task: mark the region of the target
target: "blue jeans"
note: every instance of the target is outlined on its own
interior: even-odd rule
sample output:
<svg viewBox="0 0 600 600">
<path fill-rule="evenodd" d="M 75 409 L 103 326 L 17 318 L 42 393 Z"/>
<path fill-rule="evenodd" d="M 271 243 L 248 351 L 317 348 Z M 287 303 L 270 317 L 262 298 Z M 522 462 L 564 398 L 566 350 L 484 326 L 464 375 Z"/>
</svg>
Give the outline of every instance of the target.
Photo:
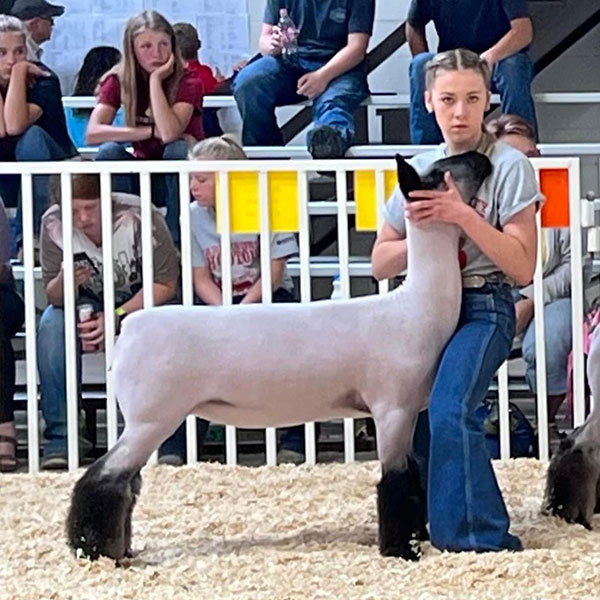
<svg viewBox="0 0 600 600">
<path fill-rule="evenodd" d="M 45 161 L 62 160 L 69 158 L 60 147 L 48 133 L 39 126 L 35 124 L 29 127 L 17 140 L 3 140 L 0 144 L 0 161 Z M 20 245 L 22 238 L 22 209 L 20 191 L 21 177 L 17 175 L 1 175 L 0 180 L 0 193 L 7 206 L 17 206 L 17 218 L 12 229 L 14 238 L 12 246 Z M 34 234 L 39 234 L 42 215 L 49 205 L 49 175 L 36 175 L 33 179 L 33 210 Z"/>
<path fill-rule="evenodd" d="M 305 74 L 318 69 L 327 61 L 301 58 L 288 62 L 279 57 L 263 56 L 240 71 L 233 82 L 233 93 L 243 119 L 243 144 L 252 146 L 261 145 L 283 145 L 283 139 L 275 118 L 275 107 L 292 104 L 306 100 L 305 96 L 299 96 L 296 92 L 298 79 Z M 351 144 L 355 131 L 354 113 L 362 101 L 368 94 L 364 65 L 359 65 L 330 82 L 325 91 L 313 100 L 312 110 L 314 126 L 328 125 L 338 131 L 347 147 Z M 310 146 L 311 131 L 307 139 Z"/>
<path fill-rule="evenodd" d="M 491 463 L 484 437 L 483 425 L 474 413 L 485 397 L 491 380 L 498 368 L 509 355 L 515 328 L 514 306 L 509 285 L 486 285 L 480 289 L 463 290 L 461 314 L 457 328 L 443 352 L 431 394 L 429 410 L 430 432 L 428 482 L 428 507 L 431 541 L 438 549 L 453 551 L 473 550 L 478 551 L 518 550 L 522 548 L 519 539 L 509 533 L 509 517 Z M 417 455 L 423 454 L 415 447 Z"/>
<path fill-rule="evenodd" d="M 40 380 L 41 402 L 41 410 L 45 422 L 43 455 L 67 455 L 66 381 L 65 346 L 64 309 L 49 305 L 44 311 L 41 317 L 38 328 L 37 351 L 38 368 Z M 81 347 L 78 338 L 77 345 L 77 374 L 78 386 L 81 381 Z M 80 436 L 80 444 L 82 448 L 89 443 Z M 80 298 L 79 303 L 88 301 Z M 98 305 L 94 308 L 102 310 Z"/>
<path fill-rule="evenodd" d="M 544 306 L 545 341 L 547 382 L 547 394 L 555 396 L 567 393 L 567 371 L 568 357 L 572 347 L 572 323 L 571 302 L 570 298 L 560 298 Z M 522 354 L 527 365 L 526 378 L 531 390 L 536 393 L 535 320 L 534 318 L 527 328 L 523 339 Z"/>
<path fill-rule="evenodd" d="M 492 91 L 501 95 L 501 110 L 503 114 L 515 114 L 527 120 L 537 132 L 537 123 L 534 104 L 531 92 L 531 84 L 534 74 L 533 65 L 527 53 L 520 52 L 508 57 L 494 65 L 492 73 Z M 435 115 L 427 111 L 424 101 L 425 83 L 425 65 L 435 54 L 427 52 L 416 55 L 411 62 L 409 69 L 410 89 L 410 131 L 412 144 L 436 144 L 443 141 L 443 137 L 435 119 Z"/>
<path fill-rule="evenodd" d="M 179 198 L 178 175 L 151 175 L 152 185 L 152 201 L 157 206 L 167 206 L 166 222 L 176 246 L 179 242 Z M 101 145 L 97 154 L 95 160 L 137 160 L 134 156 L 128 152 L 123 144 L 114 142 L 109 142 Z M 139 176 L 135 175 L 120 174 L 112 176 L 112 187 L 113 191 L 140 195 L 140 190 Z M 165 145 L 162 156 L 163 160 L 186 160 L 190 144 L 183 140 L 178 140 Z"/>
</svg>

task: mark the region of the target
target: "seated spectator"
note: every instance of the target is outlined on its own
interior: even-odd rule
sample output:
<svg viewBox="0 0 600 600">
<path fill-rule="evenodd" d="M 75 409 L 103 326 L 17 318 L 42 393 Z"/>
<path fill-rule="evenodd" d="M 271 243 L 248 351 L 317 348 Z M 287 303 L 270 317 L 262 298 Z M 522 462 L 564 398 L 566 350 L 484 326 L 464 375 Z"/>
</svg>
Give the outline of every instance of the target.
<svg viewBox="0 0 600 600">
<path fill-rule="evenodd" d="M 190 174 L 190 190 L 194 201 L 191 207 L 192 251 L 193 281 L 197 303 L 209 305 L 222 305 L 220 236 L 217 230 L 215 207 L 216 200 L 215 173 L 198 172 Z M 260 239 L 258 234 L 233 234 L 231 242 L 233 303 L 240 304 L 260 302 L 262 297 L 260 266 Z M 299 252 L 295 236 L 291 234 L 272 234 L 271 239 L 271 277 L 273 302 L 295 302 L 292 280 L 286 270 L 287 259 Z M 199 143 L 191 150 L 189 158 L 193 160 L 243 160 L 248 159 L 242 148 L 228 135 L 218 138 L 209 138 Z M 163 445 L 159 453 L 159 462 L 177 465 L 183 464 L 185 457 L 185 423 Z M 287 429 L 282 443 L 283 449 L 300 454 L 304 453 L 304 426 L 298 426 Z"/>
<path fill-rule="evenodd" d="M 406 35 L 413 58 L 410 67 L 410 129 L 412 144 L 436 144 L 442 142 L 442 135 L 433 115 L 425 106 L 425 65 L 434 55 L 430 53 L 425 33 L 425 26 L 432 20 L 439 39 L 438 52 L 459 48 L 465 48 L 478 53 L 488 64 L 492 72 L 492 92 L 500 93 L 502 113 L 520 115 L 537 129 L 534 105 L 530 89 L 534 71 L 527 50 L 533 38 L 533 29 L 525 0 L 457 0 L 450 2 L 439 0 L 412 0 L 407 18 Z"/>
<path fill-rule="evenodd" d="M 68 135 L 62 105 L 60 86 L 57 77 L 46 70 L 41 64 L 27 61 L 26 30 L 22 22 L 14 17 L 0 15 L 0 160 L 9 162 L 63 160 L 77 155 L 76 151 Z M 20 175 L 0 175 L 0 193 L 7 206 L 19 206 L 13 242 L 19 245 L 22 235 L 19 195 L 20 189 Z M 33 192 L 34 232 L 39 233 L 41 216 L 48 203 L 49 176 L 41 175 L 34 178 Z"/>
<path fill-rule="evenodd" d="M 175 32 L 178 47 L 187 68 L 193 72 L 202 83 L 203 89 L 205 95 L 212 94 L 224 79 L 223 75 L 217 70 L 215 74 L 209 66 L 200 63 L 198 54 L 202 44 L 197 31 L 195 27 L 188 23 L 182 22 L 174 24 L 173 28 Z M 204 108 L 203 113 L 203 123 L 206 136 L 218 136 L 223 134 L 217 115 L 218 108 Z"/>
<path fill-rule="evenodd" d="M 571 272 L 570 260 L 571 254 L 569 228 L 544 228 L 542 239 L 543 283 L 545 339 L 548 400 L 548 420 L 550 428 L 550 443 L 555 446 L 559 440 L 556 418 L 557 413 L 566 396 L 567 388 L 567 370 L 568 358 L 572 344 Z M 536 387 L 535 324 L 533 294 L 533 284 L 515 291 L 516 335 L 523 335 L 522 346 L 522 354 L 527 365 L 526 378 L 530 389 L 535 393 Z M 515 115 L 503 115 L 487 123 L 487 129 L 500 140 L 514 147 L 530 157 L 539 156 L 535 141 L 535 134 L 532 126 L 523 119 Z"/>
<path fill-rule="evenodd" d="M 90 117 L 86 137 L 88 144 L 101 144 L 96 160 L 163 159 L 167 160 L 186 159 L 189 144 L 204 138 L 202 119 L 202 87 L 195 75 L 184 67 L 179 53 L 173 28 L 163 16 L 154 11 L 145 11 L 129 19 L 125 29 L 122 60 L 101 79 L 97 104 Z M 153 176 L 153 198 L 156 203 L 168 206 L 167 223 L 176 243 L 179 238 L 179 221 L 177 176 Z M 139 194 L 139 179 L 135 176 L 122 175 L 113 177 L 113 190 Z M 114 126 L 113 121 L 120 106 L 124 107 L 126 126 Z M 133 143 L 133 157 L 126 149 L 123 143 Z"/>
<path fill-rule="evenodd" d="M 63 275 L 63 242 L 60 204 L 56 203 L 47 210 L 43 218 L 41 241 L 41 258 L 44 282 L 49 303 L 40 320 L 38 335 L 38 363 L 41 393 L 41 406 L 45 424 L 42 469 L 65 468 L 67 461 L 66 401 Z M 95 311 L 91 319 L 78 323 L 78 379 L 81 380 L 80 352 L 100 350 L 104 347 L 104 328 L 101 212 L 99 175 L 73 175 L 72 180 L 73 214 L 73 254 L 85 253 L 87 257 L 83 264 L 76 264 L 74 272 L 78 304 L 91 303 Z M 136 196 L 115 192 L 113 196 L 113 261 L 117 328 L 127 315 L 143 307 L 140 199 Z M 175 248 L 163 218 L 157 209 L 152 212 L 154 276 L 153 292 L 155 305 L 161 305 L 170 301 L 175 297 L 179 270 Z M 80 436 L 81 453 L 89 449 L 89 443 Z"/>
<path fill-rule="evenodd" d="M 18 466 L 16 455 L 17 443 L 13 407 L 13 401 L 15 382 L 15 359 L 11 342 L 11 338 L 22 327 L 24 318 L 24 306 L 22 300 L 15 290 L 15 285 L 11 269 L 8 263 L 10 256 L 9 237 L 9 225 L 3 202 L 0 198 L 0 472 L 6 472 L 15 471 Z"/>
<path fill-rule="evenodd" d="M 64 7 L 50 4 L 44 0 L 16 0 L 11 10 L 11 14 L 21 20 L 24 24 L 28 32 L 27 43 L 27 58 L 31 61 L 41 61 L 43 52 L 41 45 L 51 39 L 54 23 L 54 19 L 64 14 Z"/>
<path fill-rule="evenodd" d="M 308 148 L 314 158 L 342 158 L 353 139 L 355 131 L 354 112 L 368 94 L 364 61 L 373 26 L 375 0 L 349 0 L 341 4 L 336 0 L 324 0 L 318 3 L 301 0 L 290 0 L 286 3 L 288 12 L 297 29 L 297 52 L 288 52 L 284 45 L 285 39 L 278 25 L 281 3 L 275 0 L 267 0 L 259 43 L 261 58 L 251 62 L 238 73 L 233 82 L 233 92 L 243 119 L 243 144 L 252 146 L 261 145 L 283 145 L 283 139 L 275 118 L 275 107 L 311 99 L 314 127 L 308 134 Z"/>
<path fill-rule="evenodd" d="M 173 25 L 178 47 L 187 69 L 193 72 L 202 83 L 204 94 L 209 94 L 213 92 L 224 78 L 219 72 L 215 74 L 211 68 L 207 65 L 201 64 L 199 60 L 199 51 L 202 45 L 197 29 L 189 23 L 181 22 Z"/>
<path fill-rule="evenodd" d="M 97 94 L 100 78 L 121 60 L 121 54 L 118 49 L 110 46 L 98 46 L 89 50 L 85 56 L 81 67 L 78 73 L 74 87 L 73 96 L 92 96 Z M 65 108 L 68 131 L 77 148 L 85 146 L 85 133 L 92 108 Z M 125 125 L 122 116 L 122 111 L 118 111 L 113 124 L 120 126 Z"/>
</svg>

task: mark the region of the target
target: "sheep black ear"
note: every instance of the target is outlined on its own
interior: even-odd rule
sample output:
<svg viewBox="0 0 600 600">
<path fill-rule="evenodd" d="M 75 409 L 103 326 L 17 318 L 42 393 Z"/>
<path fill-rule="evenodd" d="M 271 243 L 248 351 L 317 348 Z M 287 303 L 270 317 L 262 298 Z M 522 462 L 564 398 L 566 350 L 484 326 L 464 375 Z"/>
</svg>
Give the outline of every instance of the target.
<svg viewBox="0 0 600 600">
<path fill-rule="evenodd" d="M 400 188 L 405 198 L 408 199 L 409 192 L 416 190 L 423 189 L 421 180 L 418 174 L 412 166 L 406 162 L 406 161 L 401 155 L 397 154 L 395 158 L 397 163 L 397 175 Z"/>
</svg>

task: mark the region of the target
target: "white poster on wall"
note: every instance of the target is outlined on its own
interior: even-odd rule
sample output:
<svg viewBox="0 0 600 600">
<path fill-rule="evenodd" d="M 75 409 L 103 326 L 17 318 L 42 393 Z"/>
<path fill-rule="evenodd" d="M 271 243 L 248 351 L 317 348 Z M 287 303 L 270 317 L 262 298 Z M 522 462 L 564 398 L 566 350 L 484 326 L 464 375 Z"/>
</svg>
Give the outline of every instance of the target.
<svg viewBox="0 0 600 600">
<path fill-rule="evenodd" d="M 220 69 L 226 75 L 231 74 L 233 64 L 250 55 L 249 24 L 247 0 L 58 0 L 54 3 L 65 6 L 65 13 L 55 20 L 54 31 L 51 40 L 43 45 L 44 55 L 42 60 L 60 76 L 64 96 L 71 94 L 76 76 L 85 55 L 92 47 L 102 45 L 114 46 L 122 51 L 122 40 L 126 21 L 132 15 L 143 10 L 157 10 L 172 23 L 183 21 L 191 23 L 198 29 L 202 44 L 200 56 L 201 62 Z"/>
</svg>

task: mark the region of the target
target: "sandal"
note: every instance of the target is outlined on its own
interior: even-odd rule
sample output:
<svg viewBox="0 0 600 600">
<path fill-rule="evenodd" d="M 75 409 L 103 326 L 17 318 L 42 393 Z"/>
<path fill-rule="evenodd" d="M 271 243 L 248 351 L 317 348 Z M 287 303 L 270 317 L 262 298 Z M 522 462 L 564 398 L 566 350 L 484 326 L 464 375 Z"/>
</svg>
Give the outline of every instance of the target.
<svg viewBox="0 0 600 600">
<path fill-rule="evenodd" d="M 3 435 L 0 435 L 0 443 L 5 443 L 12 444 L 14 448 L 14 454 L 0 454 L 0 473 L 4 473 L 13 472 L 17 470 L 18 466 L 18 460 L 16 457 L 17 446 L 17 442 L 16 438 Z"/>
</svg>

